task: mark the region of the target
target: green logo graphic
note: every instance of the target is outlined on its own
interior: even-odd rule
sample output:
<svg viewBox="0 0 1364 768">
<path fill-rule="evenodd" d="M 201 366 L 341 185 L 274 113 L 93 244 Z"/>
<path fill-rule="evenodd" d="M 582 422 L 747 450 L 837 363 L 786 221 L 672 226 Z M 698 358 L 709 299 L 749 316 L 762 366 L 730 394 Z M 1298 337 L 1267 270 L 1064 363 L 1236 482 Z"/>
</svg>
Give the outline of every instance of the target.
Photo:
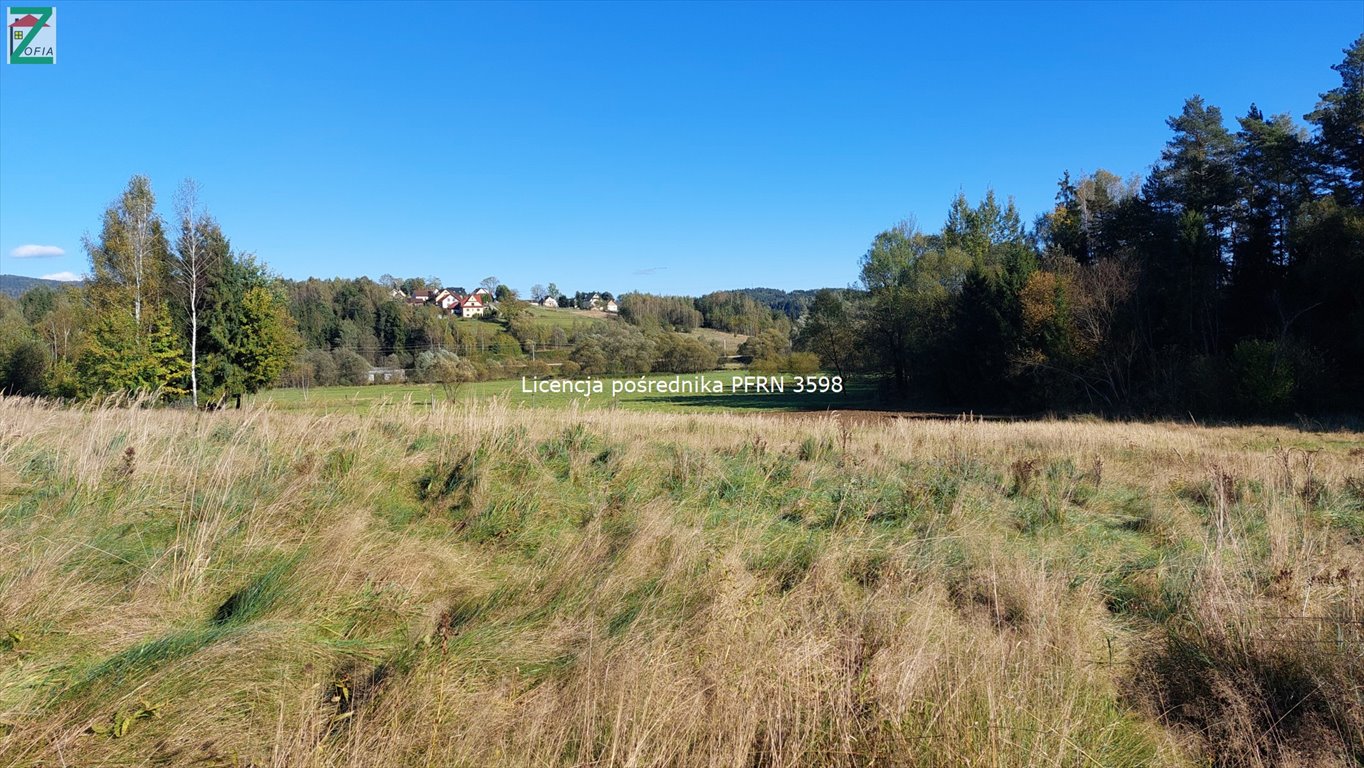
<svg viewBox="0 0 1364 768">
<path fill-rule="evenodd" d="M 7 9 L 7 35 L 9 47 L 8 62 L 12 64 L 54 64 L 56 57 L 55 7 L 12 7 Z"/>
</svg>

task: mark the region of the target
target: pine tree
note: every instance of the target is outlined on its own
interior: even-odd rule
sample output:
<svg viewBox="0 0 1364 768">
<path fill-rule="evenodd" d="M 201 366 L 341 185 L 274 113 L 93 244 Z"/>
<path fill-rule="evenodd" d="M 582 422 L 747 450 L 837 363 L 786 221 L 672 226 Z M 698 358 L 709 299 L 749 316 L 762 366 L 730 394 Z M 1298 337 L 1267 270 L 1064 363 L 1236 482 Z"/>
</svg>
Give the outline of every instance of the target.
<svg viewBox="0 0 1364 768">
<path fill-rule="evenodd" d="M 203 357 L 204 391 L 216 399 L 253 393 L 274 384 L 287 366 L 298 346 L 298 339 L 284 299 L 271 289 L 274 280 L 249 256 L 233 255 L 225 263 L 221 280 L 214 286 L 206 298 L 204 312 L 205 332 Z"/>
<path fill-rule="evenodd" d="M 1228 310 L 1233 336 L 1250 335 L 1260 337 L 1276 329 L 1275 321 L 1283 311 L 1281 292 L 1291 256 L 1290 239 L 1299 206 L 1306 201 L 1309 190 L 1305 159 L 1305 136 L 1286 114 L 1268 118 L 1253 104 L 1246 116 L 1238 119 L 1241 129 L 1236 135 L 1239 200 L 1235 209 Z"/>
<path fill-rule="evenodd" d="M 1180 346 L 1208 356 L 1217 352 L 1221 338 L 1219 292 L 1226 279 L 1233 206 L 1236 202 L 1235 141 L 1224 125 L 1220 108 L 1205 105 L 1201 97 L 1195 96 L 1186 101 L 1181 114 L 1166 121 L 1174 132 L 1143 192 L 1147 201 L 1162 220 L 1166 243 L 1156 248 L 1159 255 L 1155 272 L 1147 276 L 1165 283 L 1168 301 L 1162 316 L 1176 319 L 1173 324 Z"/>
<path fill-rule="evenodd" d="M 1318 127 L 1318 133 L 1314 146 L 1317 156 L 1319 177 L 1323 186 L 1333 192 L 1342 206 L 1364 206 L 1364 35 L 1360 35 L 1345 52 L 1345 59 L 1333 68 L 1341 77 L 1341 86 L 1320 95 L 1321 100 L 1314 111 L 1305 116 L 1307 121 Z"/>
</svg>

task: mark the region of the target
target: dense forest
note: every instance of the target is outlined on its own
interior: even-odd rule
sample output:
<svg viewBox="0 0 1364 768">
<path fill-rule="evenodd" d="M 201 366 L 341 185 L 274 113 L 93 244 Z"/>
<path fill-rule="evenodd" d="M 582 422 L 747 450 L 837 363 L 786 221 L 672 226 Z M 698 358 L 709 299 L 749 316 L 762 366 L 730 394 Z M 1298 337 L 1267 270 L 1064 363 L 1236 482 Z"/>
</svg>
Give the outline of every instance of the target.
<svg viewBox="0 0 1364 768">
<path fill-rule="evenodd" d="M 884 373 L 893 392 L 945 404 L 972 408 L 1080 409 L 1110 413 L 1217 413 L 1244 415 L 1359 407 L 1364 389 L 1364 40 L 1360 37 L 1335 69 L 1342 79 L 1306 117 L 1310 131 L 1283 114 L 1268 116 L 1253 104 L 1230 130 L 1221 111 L 1195 95 L 1167 122 L 1173 134 L 1147 179 L 1124 179 L 1105 171 L 1059 179 L 1055 208 L 1026 228 L 1011 202 L 1003 204 L 991 192 L 975 205 L 958 195 L 940 232 L 926 233 L 907 221 L 877 235 L 861 262 L 860 291 L 820 294 L 796 333 L 796 347 L 816 353 L 826 367 Z"/>
</svg>

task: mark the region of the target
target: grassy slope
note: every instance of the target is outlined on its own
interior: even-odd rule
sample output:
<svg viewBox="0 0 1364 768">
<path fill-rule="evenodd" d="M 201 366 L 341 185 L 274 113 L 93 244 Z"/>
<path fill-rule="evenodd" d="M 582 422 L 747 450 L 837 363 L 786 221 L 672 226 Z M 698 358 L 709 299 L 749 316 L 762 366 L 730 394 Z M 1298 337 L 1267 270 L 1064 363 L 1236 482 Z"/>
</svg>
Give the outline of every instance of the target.
<svg viewBox="0 0 1364 768">
<path fill-rule="evenodd" d="M 738 353 L 738 346 L 748 339 L 747 335 L 731 333 L 711 328 L 698 327 L 691 332 L 702 340 L 720 344 L 725 354 L 734 355 Z"/>
<path fill-rule="evenodd" d="M 584 329 L 597 321 L 624 322 L 618 314 L 592 310 L 580 310 L 561 308 L 548 308 L 532 305 L 525 309 L 539 324 L 562 327 L 568 332 Z M 737 354 L 737 349 L 748 337 L 742 334 L 736 334 L 710 328 L 697 328 L 690 332 L 705 341 L 713 341 L 721 345 L 729 355 Z"/>
<path fill-rule="evenodd" d="M 586 311 L 562 308 L 552 308 L 530 305 L 523 310 L 534 318 L 537 324 L 560 327 L 569 332 L 576 330 L 583 330 L 600 321 L 615 321 L 619 319 L 618 315 L 594 311 Z"/>
<path fill-rule="evenodd" d="M 375 406 L 363 414 L 44 409 L 0 398 L 0 747 L 0 765 L 444 766 L 453 765 L 1172 765 L 1210 758 L 1224 765 L 1343 764 L 1364 757 L 1363 620 L 1364 482 L 1359 435 L 1311 435 L 1279 429 L 1208 429 L 1169 424 L 891 422 L 853 428 L 835 420 L 508 408 L 499 402 L 435 408 L 416 421 L 404 405 Z M 1275 451 L 1291 441 L 1322 451 Z"/>
<path fill-rule="evenodd" d="M 548 329 L 559 327 L 571 336 L 574 332 L 585 331 L 600 323 L 625 323 L 618 314 L 595 310 L 583 310 L 541 307 L 537 305 L 528 305 L 522 310 L 533 319 L 535 325 Z M 521 359 L 530 357 L 521 353 L 520 346 L 502 321 L 489 319 L 485 320 L 450 318 L 451 322 L 460 323 L 464 328 L 474 327 L 474 323 L 492 338 L 487 342 L 491 346 L 500 341 L 511 352 L 501 357 L 508 359 Z M 737 354 L 737 348 L 749 337 L 707 328 L 697 328 L 692 333 L 704 341 L 713 342 L 721 346 L 728 355 Z M 540 352 L 542 357 L 561 360 L 567 357 L 568 347 L 553 350 L 543 346 Z"/>
</svg>

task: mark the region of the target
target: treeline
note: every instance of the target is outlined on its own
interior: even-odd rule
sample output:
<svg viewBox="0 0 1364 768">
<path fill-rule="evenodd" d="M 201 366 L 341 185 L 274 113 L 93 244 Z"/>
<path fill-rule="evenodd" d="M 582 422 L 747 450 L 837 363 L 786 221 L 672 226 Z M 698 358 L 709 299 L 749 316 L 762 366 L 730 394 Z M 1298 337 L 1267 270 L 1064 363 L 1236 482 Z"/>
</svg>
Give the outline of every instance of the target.
<svg viewBox="0 0 1364 768">
<path fill-rule="evenodd" d="M 447 349 L 466 356 L 482 358 L 500 358 L 514 353 L 516 345 L 499 332 L 499 326 L 489 323 L 454 321 L 430 305 L 412 305 L 392 294 L 397 285 L 420 286 L 417 290 L 439 287 L 428 281 L 413 279 L 380 283 L 363 276 L 356 279 L 338 278 L 283 282 L 290 313 L 294 319 L 306 350 L 327 352 L 342 351 L 353 353 L 380 367 L 412 367 L 417 354 L 425 350 Z"/>
<path fill-rule="evenodd" d="M 306 351 L 353 352 L 378 367 L 412 368 L 420 352 L 444 349 L 476 362 L 498 361 L 531 349 L 566 348 L 571 340 L 555 328 L 535 322 L 523 312 L 526 306 L 515 291 L 491 276 L 480 283 L 495 296 L 481 321 L 456 320 L 440 312 L 434 304 L 408 304 L 404 298 L 420 290 L 436 291 L 444 287 L 464 295 L 464 286 L 444 286 L 435 278 L 398 278 L 386 274 L 376 281 L 366 277 L 282 281 L 283 289 Z M 590 308 L 593 295 L 600 301 L 611 300 L 611 293 L 578 292 L 575 296 L 558 294 L 564 306 Z M 537 284 L 531 294 L 541 299 L 554 294 Z M 558 291 L 552 282 L 548 288 Z"/>
<path fill-rule="evenodd" d="M 403 369 L 419 380 L 428 380 L 428 370 L 456 371 L 471 381 L 513 376 L 513 369 L 508 364 L 522 355 L 521 344 L 504 330 L 506 316 L 516 314 L 513 305 L 520 306 L 512 291 L 492 277 L 484 280 L 482 286 L 504 295 L 500 307 L 489 307 L 487 321 L 450 318 L 433 304 L 409 305 L 404 297 L 420 290 L 438 290 L 442 287 L 436 278 L 395 278 L 385 275 L 377 282 L 367 277 L 281 281 L 289 308 L 303 345 L 280 380 L 282 384 L 296 387 L 369 384 L 371 368 Z M 440 353 L 440 361 L 452 356 L 460 361 L 458 365 L 432 368 L 430 355 Z M 462 285 L 450 289 L 463 294 Z"/>
<path fill-rule="evenodd" d="M 620 316 L 631 324 L 644 328 L 664 328 L 686 333 L 698 327 L 705 327 L 742 335 L 754 335 L 772 330 L 789 335 L 794 322 L 801 315 L 789 316 L 784 309 L 800 308 L 805 302 L 797 296 L 772 289 L 745 289 L 747 290 L 713 292 L 697 298 L 636 293 L 623 294 L 620 300 Z M 761 301 L 753 296 L 754 291 L 766 297 L 770 302 Z"/>
<path fill-rule="evenodd" d="M 561 370 L 561 375 L 644 374 L 652 372 L 691 373 L 715 369 L 720 365 L 720 349 L 689 334 L 667 331 L 646 332 L 628 324 L 604 322 L 576 335 L 573 347 Z"/>
<path fill-rule="evenodd" d="M 704 326 L 736 334 L 753 335 L 773 329 L 789 333 L 792 323 L 787 316 L 762 303 L 743 291 L 720 291 L 704 295 L 696 300 L 696 306 L 702 315 Z"/>
<path fill-rule="evenodd" d="M 1026 229 L 1013 206 L 989 194 L 975 206 L 958 196 L 941 231 L 927 234 L 908 222 L 877 235 L 861 263 L 861 291 L 819 294 L 796 335 L 796 347 L 817 354 L 827 368 L 882 372 L 896 390 L 966 408 L 1079 409 L 1119 413 L 1215 413 L 1253 415 L 1359 407 L 1364 386 L 1364 41 L 1361 36 L 1336 68 L 1343 80 L 1306 116 L 1310 132 L 1285 115 L 1267 116 L 1253 104 L 1230 131 L 1219 109 L 1194 96 L 1168 124 L 1174 132 L 1149 178 L 1125 180 L 1104 171 L 1060 180 L 1055 208 Z"/>
<path fill-rule="evenodd" d="M 368 278 L 294 281 L 282 281 L 282 288 L 303 346 L 280 381 L 287 387 L 368 384 L 371 367 L 402 369 L 414 381 L 447 383 L 451 376 L 464 380 L 486 380 L 523 376 L 634 374 L 653 372 L 693 372 L 714 369 L 721 363 L 719 348 L 680 332 L 695 328 L 700 318 L 689 299 L 676 300 L 633 294 L 620 297 L 622 315 L 633 317 L 640 325 L 586 317 L 565 327 L 559 320 L 535 317 L 513 290 L 498 284 L 496 291 L 500 298 L 484 318 L 471 320 L 452 318 L 431 305 L 412 305 L 393 293 L 395 287 L 406 292 L 441 288 L 435 279 L 381 277 L 379 283 Z M 576 298 L 561 294 L 570 306 L 579 300 L 590 309 L 593 293 L 579 292 Z M 532 296 L 553 295 L 538 285 L 532 289 Z M 609 300 L 610 293 L 596 293 L 600 301 Z M 668 318 L 663 323 L 645 318 Z"/>
<path fill-rule="evenodd" d="M 797 321 L 806 314 L 818 291 L 814 290 L 801 290 L 785 291 L 777 289 L 759 287 L 753 288 L 739 289 L 731 292 L 745 295 L 762 305 L 785 316 L 793 323 Z"/>
<path fill-rule="evenodd" d="M 99 236 L 84 239 L 92 276 L 83 286 L 56 290 L 41 287 L 27 292 L 19 302 L 0 297 L 0 360 L 3 368 L 0 389 L 11 394 L 93 397 L 114 394 L 152 393 L 165 401 L 185 399 L 200 404 L 256 391 L 277 381 L 298 343 L 279 282 L 249 254 L 235 251 L 215 219 L 204 208 L 194 181 L 182 183 L 170 218 L 162 217 L 149 179 L 135 175 L 119 198 L 104 211 Z"/>
<path fill-rule="evenodd" d="M 622 295 L 619 304 L 620 316 L 633 325 L 644 327 L 663 328 L 684 332 L 688 332 L 700 326 L 703 319 L 692 298 L 681 296 L 662 296 L 633 292 Z"/>
</svg>

